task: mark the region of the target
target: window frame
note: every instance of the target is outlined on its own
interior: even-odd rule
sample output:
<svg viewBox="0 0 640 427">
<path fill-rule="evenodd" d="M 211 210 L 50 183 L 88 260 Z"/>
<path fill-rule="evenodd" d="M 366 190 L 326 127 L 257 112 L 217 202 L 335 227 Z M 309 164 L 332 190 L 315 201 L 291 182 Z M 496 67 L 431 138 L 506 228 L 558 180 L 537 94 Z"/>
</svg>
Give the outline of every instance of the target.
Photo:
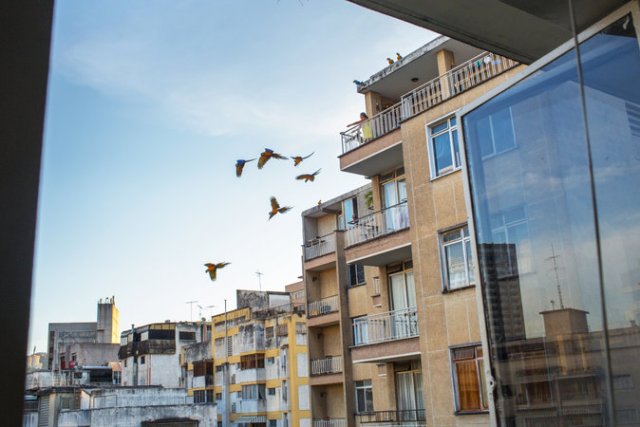
<svg viewBox="0 0 640 427">
<path fill-rule="evenodd" d="M 463 159 L 462 161 L 461 138 L 459 130 L 459 121 L 456 110 L 425 125 L 426 131 L 427 150 L 429 159 L 430 179 L 433 180 L 443 177 L 462 169 Z M 436 170 L 436 152 L 434 144 L 434 138 L 445 134 L 449 134 L 449 145 L 451 152 L 452 166 L 440 170 Z M 432 129 L 446 122 L 447 128 L 434 133 Z M 456 132 L 458 145 L 457 159 L 456 156 L 455 147 L 454 143 L 453 132 Z M 452 127 L 451 120 L 456 121 Z"/>
<path fill-rule="evenodd" d="M 454 415 L 488 413 L 490 409 L 490 402 L 491 398 L 486 388 L 487 384 L 487 377 L 484 369 L 485 365 L 489 361 L 485 360 L 483 345 L 480 343 L 471 343 L 462 345 L 449 347 L 449 355 L 451 370 L 452 389 L 454 396 Z M 478 384 L 478 397 L 481 408 L 462 409 L 460 406 L 459 387 L 456 363 L 462 361 L 467 362 L 471 360 L 475 361 L 476 377 Z M 454 356 L 454 352 L 465 349 L 474 349 L 474 359 L 469 358 L 460 360 L 455 360 Z M 478 349 L 481 353 L 481 356 L 478 356 Z"/>
<path fill-rule="evenodd" d="M 438 243 L 439 247 L 442 289 L 444 293 L 452 292 L 468 288 L 473 287 L 477 284 L 474 254 L 469 226 L 465 223 L 456 225 L 456 226 L 438 231 Z M 451 287 L 447 253 L 446 248 L 458 244 L 462 245 L 462 250 L 464 262 L 465 274 L 465 284 L 457 287 Z M 460 237 L 445 243 L 445 235 L 460 231 Z M 467 245 L 472 252 L 467 254 Z M 466 236 L 464 232 L 465 228 L 467 231 Z M 473 275 L 473 281 L 469 280 Z M 468 265 L 471 261 L 471 266 Z"/>
<path fill-rule="evenodd" d="M 359 346 L 369 344 L 368 329 L 367 315 L 353 317 L 352 320 L 353 346 Z M 362 331 L 360 333 L 356 333 L 356 330 Z M 364 329 L 360 324 L 361 325 L 365 325 Z M 357 338 L 360 337 L 360 339 Z"/>
<path fill-rule="evenodd" d="M 354 381 L 355 406 L 355 414 L 364 414 L 373 413 L 375 410 L 373 398 L 373 390 L 372 383 L 371 379 L 364 380 Z M 363 397 L 364 411 L 360 411 L 360 402 L 358 396 L 361 391 L 363 393 Z M 370 410 L 367 409 L 370 407 Z"/>
<path fill-rule="evenodd" d="M 356 263 L 348 264 L 348 278 L 347 283 L 348 287 L 355 287 L 359 286 L 366 285 L 365 273 L 364 269 L 364 265 Z M 358 271 L 361 271 L 361 274 L 358 274 Z M 355 275 L 355 283 L 353 278 Z"/>
</svg>

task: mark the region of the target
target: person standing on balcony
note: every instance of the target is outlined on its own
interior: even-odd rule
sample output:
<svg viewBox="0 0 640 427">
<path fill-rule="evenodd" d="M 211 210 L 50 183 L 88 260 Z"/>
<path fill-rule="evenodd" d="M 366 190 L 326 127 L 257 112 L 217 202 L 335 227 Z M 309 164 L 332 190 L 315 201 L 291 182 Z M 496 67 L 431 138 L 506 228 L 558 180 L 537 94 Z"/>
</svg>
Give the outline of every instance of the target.
<svg viewBox="0 0 640 427">
<path fill-rule="evenodd" d="M 367 113 L 361 111 L 359 120 L 354 122 L 347 125 L 347 127 L 352 127 L 350 126 L 358 125 L 359 129 L 357 136 L 358 140 L 363 143 L 373 138 L 370 122 L 369 124 Z"/>
</svg>

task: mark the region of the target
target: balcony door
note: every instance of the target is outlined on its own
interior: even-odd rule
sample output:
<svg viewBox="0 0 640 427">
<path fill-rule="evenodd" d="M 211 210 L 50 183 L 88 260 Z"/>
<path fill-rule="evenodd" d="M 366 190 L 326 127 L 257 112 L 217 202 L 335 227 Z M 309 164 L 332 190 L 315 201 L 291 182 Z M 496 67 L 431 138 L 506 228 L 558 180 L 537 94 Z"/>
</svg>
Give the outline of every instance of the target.
<svg viewBox="0 0 640 427">
<path fill-rule="evenodd" d="M 390 317 L 393 337 L 399 339 L 416 335 L 417 331 L 417 320 L 415 308 L 416 306 L 416 295 L 413 271 L 403 271 L 388 275 L 391 300 L 391 306 L 392 312 Z"/>
<path fill-rule="evenodd" d="M 422 375 L 420 370 L 409 370 L 411 371 L 396 372 L 395 376 L 396 382 L 396 406 L 398 411 L 396 421 L 415 421 L 424 419 L 424 402 L 422 388 Z"/>
<path fill-rule="evenodd" d="M 407 194 L 406 181 L 404 177 L 404 168 L 399 168 L 394 171 L 380 177 L 381 182 L 383 213 L 386 232 L 392 232 L 404 228 L 408 225 L 408 217 L 406 214 L 406 206 L 397 206 L 407 201 Z"/>
</svg>

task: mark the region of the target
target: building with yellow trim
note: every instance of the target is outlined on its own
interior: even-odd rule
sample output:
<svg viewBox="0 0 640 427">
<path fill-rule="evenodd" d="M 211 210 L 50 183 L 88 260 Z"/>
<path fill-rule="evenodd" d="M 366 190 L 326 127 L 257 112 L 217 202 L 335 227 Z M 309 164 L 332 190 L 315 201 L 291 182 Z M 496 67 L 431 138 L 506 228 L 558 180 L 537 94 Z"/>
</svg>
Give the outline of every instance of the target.
<svg viewBox="0 0 640 427">
<path fill-rule="evenodd" d="M 285 287 L 288 292 L 237 291 L 237 309 L 213 316 L 212 346 L 214 373 L 214 396 L 218 409 L 218 425 L 225 427 L 270 427 L 311 426 L 306 317 L 303 304 L 298 301 L 304 299 L 302 282 Z"/>
</svg>

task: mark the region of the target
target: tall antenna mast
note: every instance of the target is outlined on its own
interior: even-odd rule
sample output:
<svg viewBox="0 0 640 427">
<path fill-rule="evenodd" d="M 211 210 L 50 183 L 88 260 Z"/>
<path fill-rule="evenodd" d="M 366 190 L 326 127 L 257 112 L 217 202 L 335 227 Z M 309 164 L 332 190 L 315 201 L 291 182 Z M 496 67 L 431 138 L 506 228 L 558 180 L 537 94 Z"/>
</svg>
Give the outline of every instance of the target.
<svg viewBox="0 0 640 427">
<path fill-rule="evenodd" d="M 261 292 L 261 276 L 265 273 L 260 272 L 259 269 L 254 273 L 257 275 L 259 284 L 259 289 Z"/>
<path fill-rule="evenodd" d="M 551 246 L 552 252 L 552 256 L 551 256 L 545 259 L 547 260 L 551 260 L 553 264 L 553 269 L 555 274 L 557 290 L 559 298 L 560 308 L 562 309 L 566 308 L 564 306 L 560 284 L 559 276 L 558 273 L 557 258 L 559 258 L 559 255 L 556 255 L 554 250 L 553 243 Z"/>
<path fill-rule="evenodd" d="M 192 314 L 193 304 L 197 303 L 199 301 L 195 300 L 191 300 L 193 301 L 188 301 L 184 303 L 191 305 L 190 306 L 190 321 L 192 321 Z"/>
</svg>

